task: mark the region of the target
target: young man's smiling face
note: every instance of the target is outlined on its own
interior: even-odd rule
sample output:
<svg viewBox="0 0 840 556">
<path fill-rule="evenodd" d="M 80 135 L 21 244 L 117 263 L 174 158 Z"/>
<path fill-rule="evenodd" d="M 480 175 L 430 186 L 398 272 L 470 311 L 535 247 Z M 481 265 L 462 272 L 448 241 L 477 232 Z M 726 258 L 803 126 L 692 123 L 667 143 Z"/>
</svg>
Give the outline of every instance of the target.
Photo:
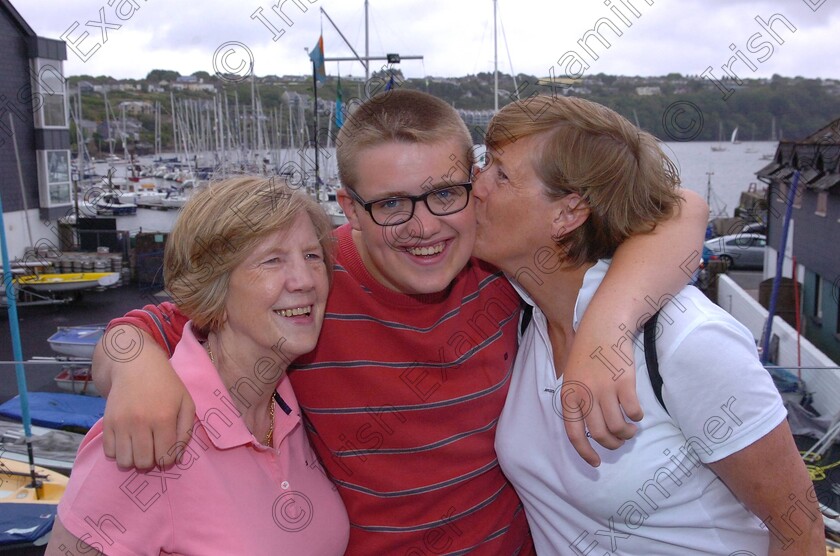
<svg viewBox="0 0 840 556">
<path fill-rule="evenodd" d="M 469 260 L 475 236 L 475 217 L 471 198 L 462 211 L 442 216 L 433 215 L 423 201 L 415 203 L 414 214 L 407 222 L 393 226 L 382 226 L 376 223 L 362 205 L 346 192 L 341 192 L 341 204 L 356 234 L 354 240 L 367 269 L 376 280 L 390 289 L 407 294 L 428 294 L 445 290 Z M 469 165 L 461 142 L 453 140 L 428 144 L 393 142 L 363 149 L 357 158 L 356 174 L 358 183 L 354 190 L 358 197 L 367 202 L 399 196 L 416 196 L 451 185 L 470 182 Z"/>
</svg>

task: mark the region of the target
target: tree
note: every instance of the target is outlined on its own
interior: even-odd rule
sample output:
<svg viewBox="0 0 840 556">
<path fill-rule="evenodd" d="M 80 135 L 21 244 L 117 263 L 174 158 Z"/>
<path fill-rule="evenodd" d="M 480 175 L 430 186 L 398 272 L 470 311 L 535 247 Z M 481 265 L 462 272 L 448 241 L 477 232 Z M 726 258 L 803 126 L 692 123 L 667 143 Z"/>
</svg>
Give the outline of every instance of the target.
<svg viewBox="0 0 840 556">
<path fill-rule="evenodd" d="M 146 77 L 146 81 L 157 83 L 164 80 L 167 81 L 174 81 L 180 76 L 180 72 L 169 70 L 156 69 L 149 72 Z"/>
</svg>

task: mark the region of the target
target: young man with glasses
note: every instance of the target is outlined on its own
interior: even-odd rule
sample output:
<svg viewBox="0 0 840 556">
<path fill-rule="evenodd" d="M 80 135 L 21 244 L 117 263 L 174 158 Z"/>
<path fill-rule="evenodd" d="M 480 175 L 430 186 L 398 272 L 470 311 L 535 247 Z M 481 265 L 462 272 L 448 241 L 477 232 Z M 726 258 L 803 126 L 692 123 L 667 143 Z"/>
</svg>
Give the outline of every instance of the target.
<svg viewBox="0 0 840 556">
<path fill-rule="evenodd" d="M 348 554 L 531 554 L 533 549 L 521 503 L 499 468 L 493 448 L 496 425 L 508 389 L 519 329 L 520 301 L 503 275 L 471 257 L 476 223 L 470 198 L 471 138 L 459 115 L 445 102 L 417 91 L 394 90 L 372 97 L 348 115 L 337 139 L 338 170 L 343 185 L 338 199 L 350 223 L 336 230 L 337 254 L 333 286 L 317 348 L 291 365 L 290 379 L 305 415 L 313 446 L 345 502 L 352 523 Z M 178 341 L 183 318 L 165 304 L 130 313 L 110 329 L 103 343 L 141 327 L 147 340 L 139 357 L 128 362 L 109 361 L 100 345 L 95 360 L 96 383 L 106 392 L 115 377 L 105 421 L 112 442 L 105 449 L 123 465 L 151 466 L 154 461 L 168 463 L 177 452 L 175 422 L 192 413 L 192 403 L 168 368 L 164 351 L 147 344 L 171 345 Z M 702 201 L 694 195 L 679 221 L 664 223 L 654 236 L 634 238 L 621 247 L 611 270 L 613 282 L 592 305 L 576 341 L 582 353 L 567 372 L 612 401 L 610 418 L 620 417 L 621 425 L 609 424 L 617 436 L 629 436 L 614 393 L 629 381 L 631 393 L 635 390 L 632 371 L 617 382 L 587 354 L 622 337 L 625 322 L 635 323 L 648 306 L 640 301 L 680 289 L 688 279 L 680 266 L 692 249 L 699 250 L 705 224 Z M 591 421 L 597 401 L 585 421 L 597 440 L 610 437 L 604 422 Z M 300 503 L 283 508 L 303 525 L 309 508 Z M 549 262 L 535 257 L 534 275 L 550 271 Z M 641 416 L 626 396 L 621 400 L 629 417 Z M 657 266 L 643 264 L 646 255 L 658 251 Z M 179 422 L 177 430 L 182 437 L 192 422 Z M 292 492 L 295 485 L 279 486 Z M 153 411 L 145 405 L 155 399 Z"/>
</svg>

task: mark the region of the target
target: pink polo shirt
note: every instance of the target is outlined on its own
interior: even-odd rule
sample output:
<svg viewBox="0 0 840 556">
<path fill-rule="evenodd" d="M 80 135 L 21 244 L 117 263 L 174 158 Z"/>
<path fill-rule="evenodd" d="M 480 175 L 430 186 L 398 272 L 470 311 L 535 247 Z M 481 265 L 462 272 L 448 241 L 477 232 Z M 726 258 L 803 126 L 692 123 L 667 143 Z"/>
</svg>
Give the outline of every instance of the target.
<svg viewBox="0 0 840 556">
<path fill-rule="evenodd" d="M 172 448 L 185 451 L 170 469 L 139 472 L 133 469 L 122 470 L 103 454 L 101 420 L 89 431 L 80 447 L 67 490 L 57 510 L 64 527 L 81 540 L 107 554 L 303 554 L 320 555 L 343 554 L 349 535 L 349 523 L 342 501 L 314 454 L 305 433 L 297 401 L 286 376 L 276 390 L 285 403 L 276 409 L 273 449 L 259 444 L 235 410 L 231 396 L 254 399 L 255 393 L 273 386 L 267 364 L 259 367 L 259 375 L 243 378 L 232 393 L 227 391 L 206 353 L 188 326 L 170 361 L 195 402 L 197 418 L 190 443 Z"/>
</svg>

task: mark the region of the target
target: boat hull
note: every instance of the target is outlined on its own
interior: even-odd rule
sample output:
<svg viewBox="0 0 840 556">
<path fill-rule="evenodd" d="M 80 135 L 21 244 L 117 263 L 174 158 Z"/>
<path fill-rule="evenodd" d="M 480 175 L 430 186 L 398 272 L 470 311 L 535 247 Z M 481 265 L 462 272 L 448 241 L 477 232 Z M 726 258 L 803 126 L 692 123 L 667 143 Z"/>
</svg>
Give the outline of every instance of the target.
<svg viewBox="0 0 840 556">
<path fill-rule="evenodd" d="M 90 374 L 90 367 L 86 366 L 71 365 L 63 368 L 61 372 L 53 380 L 59 388 L 67 392 L 88 396 L 100 396 Z"/>
<path fill-rule="evenodd" d="M 0 461 L 0 476 L 4 480 L 0 489 L 0 503 L 19 503 L 56 504 L 60 501 L 69 480 L 67 476 L 40 466 L 35 466 L 36 475 L 43 483 L 43 496 L 38 498 L 34 489 L 27 487 L 31 482 L 30 471 L 28 463 L 19 462 L 3 457 Z"/>
<path fill-rule="evenodd" d="M 59 354 L 91 360 L 97 342 L 104 336 L 105 325 L 93 325 L 93 326 L 59 327 L 56 333 L 51 336 L 47 340 L 53 350 Z"/>
<path fill-rule="evenodd" d="M 92 273 L 44 274 L 18 277 L 14 281 L 18 287 L 30 288 L 37 291 L 56 292 L 78 291 L 98 287 L 108 287 L 117 283 L 120 277 L 119 273 L 108 272 L 104 273 Z"/>
<path fill-rule="evenodd" d="M 31 426 L 31 440 L 34 459 L 36 465 L 66 473 L 71 471 L 79 446 L 84 438 L 84 434 L 67 431 L 63 431 L 37 426 Z M 23 463 L 28 463 L 28 451 L 25 441 L 25 436 L 22 423 L 0 420 L 0 449 L 4 458 Z"/>
</svg>

